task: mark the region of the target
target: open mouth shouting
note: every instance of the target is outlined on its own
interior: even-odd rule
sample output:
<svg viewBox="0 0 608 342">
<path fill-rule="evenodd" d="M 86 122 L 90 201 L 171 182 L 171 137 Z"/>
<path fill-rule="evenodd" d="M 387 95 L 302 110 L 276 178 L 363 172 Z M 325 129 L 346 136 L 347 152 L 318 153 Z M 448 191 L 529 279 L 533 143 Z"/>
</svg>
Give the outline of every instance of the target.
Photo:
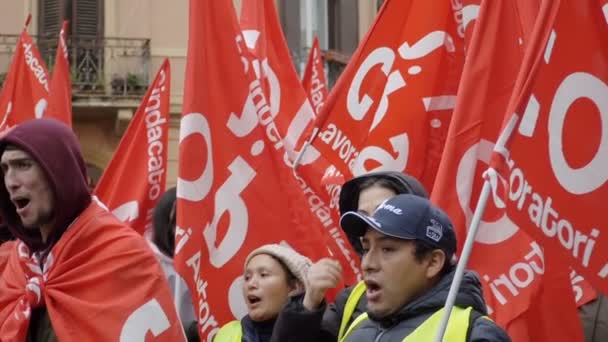
<svg viewBox="0 0 608 342">
<path fill-rule="evenodd" d="M 247 306 L 251 309 L 253 309 L 257 307 L 261 304 L 262 300 L 260 297 L 252 294 L 250 294 L 246 296 Z"/>
<path fill-rule="evenodd" d="M 12 198 L 11 199 L 11 200 L 15 207 L 18 215 L 22 217 L 27 213 L 27 209 L 29 208 L 30 200 L 28 197 L 24 196 L 16 196 Z"/>
<path fill-rule="evenodd" d="M 382 289 L 380 285 L 377 281 L 371 279 L 367 279 L 365 280 L 366 290 L 366 295 L 368 302 L 376 302 L 380 300 L 380 297 L 382 293 Z"/>
</svg>

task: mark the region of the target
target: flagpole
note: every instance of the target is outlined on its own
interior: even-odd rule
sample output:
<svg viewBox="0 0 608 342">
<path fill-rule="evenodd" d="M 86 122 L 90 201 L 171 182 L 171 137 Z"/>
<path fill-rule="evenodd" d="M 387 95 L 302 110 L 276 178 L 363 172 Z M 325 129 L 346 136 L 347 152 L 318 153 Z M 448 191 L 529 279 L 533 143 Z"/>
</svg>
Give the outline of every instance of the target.
<svg viewBox="0 0 608 342">
<path fill-rule="evenodd" d="M 477 233 L 489 196 L 491 189 L 491 183 L 486 179 L 483 186 L 467 235 L 463 250 L 458 262 L 454 277 L 446 301 L 442 318 L 435 341 L 436 342 L 442 342 L 453 306 L 463 277 L 466 265 L 470 256 Z"/>
<path fill-rule="evenodd" d="M 302 148 L 296 157 L 292 165 L 292 169 L 294 174 L 297 174 L 296 170 L 306 150 L 310 144 L 310 141 L 312 140 L 307 140 L 304 144 Z"/>
<path fill-rule="evenodd" d="M 306 140 L 297 156 L 292 164 L 292 168 L 295 175 L 296 174 L 296 170 L 305 152 L 309 145 L 311 145 L 313 141 L 316 137 L 317 135 L 320 131 L 319 129 L 315 127 L 309 139 Z"/>
</svg>

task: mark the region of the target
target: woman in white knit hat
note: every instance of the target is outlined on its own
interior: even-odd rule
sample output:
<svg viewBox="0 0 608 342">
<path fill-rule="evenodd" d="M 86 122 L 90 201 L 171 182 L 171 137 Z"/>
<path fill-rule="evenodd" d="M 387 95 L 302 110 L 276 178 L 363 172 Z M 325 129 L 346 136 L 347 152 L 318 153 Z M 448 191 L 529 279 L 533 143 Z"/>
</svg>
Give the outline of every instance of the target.
<svg viewBox="0 0 608 342">
<path fill-rule="evenodd" d="M 277 337 L 273 335 L 274 326 L 277 318 L 283 307 L 288 301 L 291 296 L 300 295 L 305 292 L 307 273 L 311 263 L 309 259 L 290 248 L 275 244 L 267 244 L 253 251 L 247 258 L 245 263 L 243 293 L 248 310 L 248 314 L 239 321 L 233 321 L 224 325 L 215 337 L 214 341 L 219 342 L 259 342 L 276 341 Z"/>
</svg>

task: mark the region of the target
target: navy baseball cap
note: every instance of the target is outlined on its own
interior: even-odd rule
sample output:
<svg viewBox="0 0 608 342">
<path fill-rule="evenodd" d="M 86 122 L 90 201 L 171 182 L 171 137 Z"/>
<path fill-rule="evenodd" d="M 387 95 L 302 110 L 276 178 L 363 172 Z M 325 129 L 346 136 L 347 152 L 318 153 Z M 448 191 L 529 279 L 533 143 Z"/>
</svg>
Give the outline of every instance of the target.
<svg viewBox="0 0 608 342">
<path fill-rule="evenodd" d="M 358 212 L 350 211 L 342 215 L 340 222 L 342 227 L 347 233 L 356 236 L 363 236 L 369 227 L 385 235 L 406 240 L 420 240 L 445 252 L 447 260 L 451 260 L 457 248 L 456 237 L 452 222 L 446 214 L 427 199 L 422 197 L 410 194 L 401 194 L 384 201 L 374 212 L 371 217 Z"/>
</svg>

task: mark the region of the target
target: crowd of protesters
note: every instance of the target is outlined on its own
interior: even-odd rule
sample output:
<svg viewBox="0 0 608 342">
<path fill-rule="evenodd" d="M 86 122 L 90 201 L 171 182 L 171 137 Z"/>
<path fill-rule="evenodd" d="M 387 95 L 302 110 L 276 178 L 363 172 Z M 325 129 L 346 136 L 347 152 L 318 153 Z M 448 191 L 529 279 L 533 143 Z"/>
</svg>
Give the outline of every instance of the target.
<svg viewBox="0 0 608 342">
<path fill-rule="evenodd" d="M 169 189 L 155 207 L 153 236 L 149 242 L 119 221 L 90 195 L 84 161 L 75 136 L 68 127 L 53 120 L 41 119 L 21 124 L 0 138 L 0 162 L 2 173 L 0 188 L 0 340 L 29 341 L 114 340 L 116 335 L 126 341 L 138 335 L 122 325 L 142 308 L 149 309 L 144 321 L 158 322 L 160 314 L 167 321 L 163 333 L 172 341 L 199 339 L 192 297 L 184 281 L 174 269 L 176 198 L 175 188 Z M 340 291 L 334 303 L 325 303 L 326 292 L 341 283 L 342 269 L 337 261 L 327 258 L 314 263 L 289 247 L 274 244 L 261 246 L 250 253 L 244 264 L 243 297 L 247 307 L 247 316 L 222 326 L 214 341 L 428 341 L 434 338 L 454 274 L 457 241 L 450 218 L 428 200 L 428 193 L 417 179 L 398 172 L 377 172 L 358 177 L 344 183 L 340 197 L 341 224 L 354 248 L 360 254 L 363 281 Z M 488 317 L 479 278 L 474 272 L 466 270 L 446 332 L 447 341 L 509 341 L 507 334 Z M 598 341 L 605 336 L 607 310 L 601 295 L 597 300 L 583 307 L 581 313 L 587 341 Z M 157 305 L 160 311 L 149 310 Z"/>
</svg>

